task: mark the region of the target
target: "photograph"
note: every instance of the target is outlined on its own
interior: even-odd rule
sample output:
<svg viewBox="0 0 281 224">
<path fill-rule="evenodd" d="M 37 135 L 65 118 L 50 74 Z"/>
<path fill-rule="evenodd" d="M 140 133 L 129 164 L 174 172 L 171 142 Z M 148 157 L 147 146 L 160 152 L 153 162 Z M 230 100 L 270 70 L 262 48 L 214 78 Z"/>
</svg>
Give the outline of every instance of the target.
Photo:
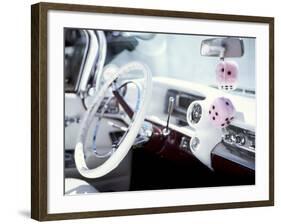
<svg viewBox="0 0 281 224">
<path fill-rule="evenodd" d="M 160 190 L 188 188 L 204 188 L 230 186 L 255 185 L 256 79 L 256 38 L 247 36 L 227 36 L 187 33 L 165 33 L 137 31 L 102 30 L 64 27 L 64 51 L 60 53 L 64 60 L 64 195 L 83 195 L 110 192 Z"/>
</svg>

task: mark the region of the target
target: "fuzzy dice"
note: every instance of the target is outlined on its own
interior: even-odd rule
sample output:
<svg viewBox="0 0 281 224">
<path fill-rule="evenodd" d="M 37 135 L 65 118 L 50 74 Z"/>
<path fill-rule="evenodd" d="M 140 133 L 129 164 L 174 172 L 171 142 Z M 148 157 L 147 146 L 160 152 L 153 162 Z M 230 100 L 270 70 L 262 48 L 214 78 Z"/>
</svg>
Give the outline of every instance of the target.
<svg viewBox="0 0 281 224">
<path fill-rule="evenodd" d="M 238 81 L 238 65 L 236 62 L 232 61 L 220 61 L 217 66 L 216 69 L 216 78 L 218 86 L 218 88 L 227 91 L 231 91 L 235 89 L 237 85 Z"/>
<path fill-rule="evenodd" d="M 208 114 L 211 122 L 215 127 L 222 128 L 227 127 L 231 122 L 234 118 L 236 112 L 234 107 L 231 101 L 227 98 L 221 97 L 219 97 L 214 100 L 209 109 Z"/>
</svg>

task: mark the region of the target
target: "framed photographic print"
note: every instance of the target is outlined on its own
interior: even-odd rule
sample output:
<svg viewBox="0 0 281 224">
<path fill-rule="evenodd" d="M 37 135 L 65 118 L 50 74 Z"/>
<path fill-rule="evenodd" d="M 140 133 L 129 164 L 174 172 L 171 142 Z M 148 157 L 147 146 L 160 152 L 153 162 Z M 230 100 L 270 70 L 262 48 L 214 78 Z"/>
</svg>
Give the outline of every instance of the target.
<svg viewBox="0 0 281 224">
<path fill-rule="evenodd" d="M 32 75 L 32 200 L 31 217 L 39 221 L 50 220 L 130 215 L 263 206 L 272 206 L 274 202 L 274 18 L 264 17 L 187 12 L 48 3 L 32 4 L 32 50 Z"/>
</svg>

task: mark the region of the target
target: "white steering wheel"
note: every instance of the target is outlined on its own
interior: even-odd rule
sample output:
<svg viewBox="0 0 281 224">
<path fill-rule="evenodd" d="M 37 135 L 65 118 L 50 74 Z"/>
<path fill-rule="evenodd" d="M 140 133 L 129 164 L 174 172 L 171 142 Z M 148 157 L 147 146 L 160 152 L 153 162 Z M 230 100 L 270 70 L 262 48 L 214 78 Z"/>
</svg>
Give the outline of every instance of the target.
<svg viewBox="0 0 281 224">
<path fill-rule="evenodd" d="M 120 68 L 117 72 L 108 78 L 94 98 L 92 104 L 85 113 L 81 124 L 81 128 L 79 132 L 74 156 L 77 169 L 81 175 L 87 178 L 97 178 L 105 175 L 117 167 L 127 154 L 132 146 L 144 121 L 146 111 L 151 97 L 152 81 L 151 74 L 149 68 L 145 65 L 139 62 L 130 62 Z M 114 84 L 120 75 L 125 74 L 131 73 L 134 71 L 141 71 L 144 77 L 143 84 L 138 110 L 135 111 L 132 117 L 132 121 L 128 128 L 127 132 L 126 132 L 118 146 L 112 152 L 110 157 L 101 165 L 93 169 L 89 169 L 87 165 L 85 160 L 84 147 L 86 144 L 86 137 L 90 127 L 90 125 L 94 118 L 102 102 L 108 91 Z"/>
</svg>

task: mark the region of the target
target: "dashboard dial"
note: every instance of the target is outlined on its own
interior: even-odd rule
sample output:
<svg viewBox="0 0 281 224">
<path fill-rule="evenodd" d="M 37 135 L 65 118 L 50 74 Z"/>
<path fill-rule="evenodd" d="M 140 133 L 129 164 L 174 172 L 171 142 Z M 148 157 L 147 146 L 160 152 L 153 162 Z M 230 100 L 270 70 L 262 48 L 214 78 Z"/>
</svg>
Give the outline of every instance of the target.
<svg viewBox="0 0 281 224">
<path fill-rule="evenodd" d="M 194 104 L 190 106 L 193 107 L 189 110 L 188 111 L 188 121 L 192 123 L 192 124 L 196 124 L 200 121 L 202 114 L 202 106 L 200 104 L 196 103 L 194 103 Z"/>
</svg>

